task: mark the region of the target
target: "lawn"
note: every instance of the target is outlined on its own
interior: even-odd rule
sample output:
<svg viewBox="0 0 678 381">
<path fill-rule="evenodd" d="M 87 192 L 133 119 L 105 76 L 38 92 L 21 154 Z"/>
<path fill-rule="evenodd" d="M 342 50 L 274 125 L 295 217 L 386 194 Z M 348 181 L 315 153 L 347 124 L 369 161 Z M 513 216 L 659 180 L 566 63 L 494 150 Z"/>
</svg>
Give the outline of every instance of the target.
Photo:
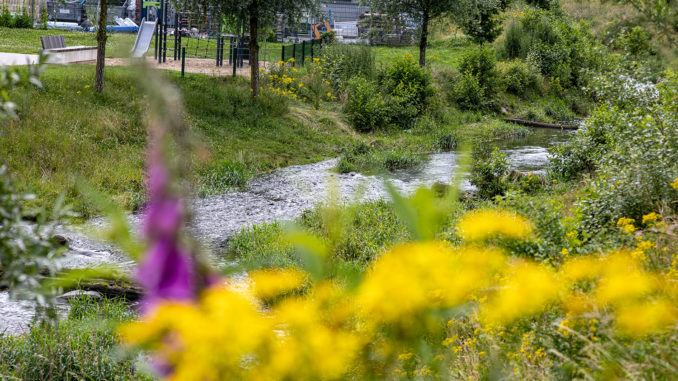
<svg viewBox="0 0 678 381">
<path fill-rule="evenodd" d="M 0 28 L 0 52 L 33 54 L 37 54 L 41 49 L 40 36 L 64 35 L 67 46 L 74 46 L 79 45 L 92 46 L 96 46 L 96 37 L 94 33 L 64 30 L 48 29 L 49 30 L 33 29 Z M 107 46 L 107 57 L 124 57 L 133 47 L 136 34 L 114 33 L 109 35 Z"/>
<path fill-rule="evenodd" d="M 146 129 L 143 118 L 147 103 L 133 69 L 124 67 L 106 68 L 106 88 L 103 95 L 97 95 L 91 86 L 94 73 L 94 65 L 74 65 L 69 67 L 51 66 L 42 75 L 43 89 L 21 88 L 9 95 L 14 99 L 26 99 L 20 105 L 20 120 L 0 124 L 0 156 L 13 174 L 20 188 L 38 194 L 36 205 L 50 204 L 61 192 L 84 215 L 95 213 L 80 197 L 75 182 L 80 175 L 121 204 L 133 210 L 143 202 L 144 188 L 143 182 L 146 141 Z M 315 113 L 301 103 L 287 109 L 284 99 L 264 96 L 252 102 L 246 80 L 195 75 L 181 79 L 178 73 L 166 72 L 166 78 L 180 88 L 186 107 L 186 119 L 195 138 L 211 152 L 210 159 L 198 165 L 196 182 L 202 193 L 211 193 L 242 185 L 253 175 L 282 166 L 313 162 L 335 155 L 353 137 L 331 111 Z"/>
</svg>

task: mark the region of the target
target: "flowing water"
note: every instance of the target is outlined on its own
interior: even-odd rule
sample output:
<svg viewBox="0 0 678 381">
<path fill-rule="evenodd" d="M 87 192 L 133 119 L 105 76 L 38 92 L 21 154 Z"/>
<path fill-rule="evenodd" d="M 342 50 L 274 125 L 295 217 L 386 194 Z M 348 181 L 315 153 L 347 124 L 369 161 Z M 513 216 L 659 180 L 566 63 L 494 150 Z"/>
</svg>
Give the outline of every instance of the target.
<svg viewBox="0 0 678 381">
<path fill-rule="evenodd" d="M 337 174 L 332 171 L 337 162 L 337 158 L 312 164 L 286 167 L 255 179 L 243 190 L 190 201 L 194 217 L 191 228 L 195 236 L 205 244 L 213 248 L 218 248 L 233 235 L 245 227 L 266 222 L 295 219 L 304 211 L 327 199 L 329 189 L 336 188 L 345 201 L 358 200 L 372 200 L 387 197 L 383 177 L 364 175 L 356 173 Z M 58 233 L 71 239 L 69 251 L 63 261 L 65 268 L 81 268 L 94 266 L 98 264 L 115 264 L 128 269 L 133 265 L 125 256 L 114 247 L 91 239 L 86 231 L 105 225 L 104 219 L 93 219 L 84 228 L 62 227 Z M 524 172 L 543 173 L 548 164 L 547 148 L 568 141 L 571 132 L 549 129 L 535 129 L 533 134 L 523 139 L 500 142 L 499 147 L 507 154 L 512 168 Z M 429 186 L 436 182 L 449 183 L 458 169 L 459 154 L 454 152 L 431 154 L 427 162 L 416 168 L 390 173 L 389 181 L 402 192 L 408 193 L 423 185 Z M 11 301 L 6 292 L 0 292 L 0 332 L 17 333 L 24 331 L 32 316 L 32 308 L 30 303 Z M 133 226 L 138 226 L 140 215 L 134 215 L 129 217 Z M 473 187 L 466 181 L 461 186 L 468 190 Z"/>
</svg>

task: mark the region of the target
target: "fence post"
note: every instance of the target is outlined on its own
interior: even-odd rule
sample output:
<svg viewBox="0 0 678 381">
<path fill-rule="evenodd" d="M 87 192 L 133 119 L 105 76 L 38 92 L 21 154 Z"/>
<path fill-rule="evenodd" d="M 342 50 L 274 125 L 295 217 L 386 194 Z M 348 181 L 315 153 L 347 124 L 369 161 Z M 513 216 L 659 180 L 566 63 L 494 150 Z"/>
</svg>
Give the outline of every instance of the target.
<svg viewBox="0 0 678 381">
<path fill-rule="evenodd" d="M 186 52 L 186 48 L 184 47 L 182 47 L 181 52 L 181 77 L 183 78 L 185 74 L 185 64 Z"/>
<path fill-rule="evenodd" d="M 167 11 L 168 9 L 169 0 L 164 0 L 163 5 L 162 13 L 163 17 L 163 26 L 164 30 L 163 41 L 163 63 L 167 62 L 166 61 L 167 41 L 167 22 L 169 15 Z"/>
<path fill-rule="evenodd" d="M 175 19 L 174 26 L 175 24 L 174 33 L 174 50 L 173 54 L 175 62 L 179 57 L 179 53 L 178 34 L 179 34 L 178 27 L 178 12 L 175 12 Z"/>
<path fill-rule="evenodd" d="M 282 44 L 281 60 L 282 61 L 284 62 L 285 60 L 285 46 L 283 45 Z"/>
<path fill-rule="evenodd" d="M 238 64 L 238 50 L 239 46 L 237 39 L 234 47 L 235 51 L 234 52 L 233 69 L 233 77 L 235 77 Z"/>
<path fill-rule="evenodd" d="M 305 57 L 306 41 L 302 41 L 302 52 L 301 63 L 303 67 L 305 64 Z"/>
<path fill-rule="evenodd" d="M 220 35 L 217 35 L 216 50 L 216 62 L 215 66 L 218 67 L 219 67 L 219 58 L 220 40 Z"/>
<path fill-rule="evenodd" d="M 294 59 L 294 66 L 296 66 L 296 45 L 298 44 L 294 43 L 293 44 L 292 46 L 293 48 L 292 58 Z"/>
</svg>

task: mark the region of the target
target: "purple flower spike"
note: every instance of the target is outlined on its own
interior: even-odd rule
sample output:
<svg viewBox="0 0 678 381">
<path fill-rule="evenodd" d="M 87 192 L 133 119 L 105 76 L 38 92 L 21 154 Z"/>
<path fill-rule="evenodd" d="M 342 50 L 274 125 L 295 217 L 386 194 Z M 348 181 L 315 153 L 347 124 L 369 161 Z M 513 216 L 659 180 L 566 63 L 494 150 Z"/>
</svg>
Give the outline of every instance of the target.
<svg viewBox="0 0 678 381">
<path fill-rule="evenodd" d="M 142 313 L 147 311 L 162 300 L 191 300 L 195 294 L 193 277 L 194 278 L 192 262 L 188 253 L 181 251 L 171 239 L 161 238 L 154 242 L 146 256 L 145 260 L 138 270 L 137 277 L 140 284 L 147 290 L 147 294 L 142 303 Z"/>
<path fill-rule="evenodd" d="M 194 264 L 190 253 L 180 247 L 179 236 L 184 216 L 182 204 L 179 198 L 172 194 L 170 172 L 162 160 L 163 156 L 160 150 L 161 144 L 152 144 L 149 154 L 148 183 L 149 202 L 145 210 L 143 232 L 149 246 L 149 250 L 138 267 L 136 276 L 139 284 L 144 288 L 146 293 L 142 302 L 142 312 L 146 312 L 162 301 L 169 300 L 175 300 L 184 301 L 193 299 L 197 294 L 197 284 Z"/>
</svg>

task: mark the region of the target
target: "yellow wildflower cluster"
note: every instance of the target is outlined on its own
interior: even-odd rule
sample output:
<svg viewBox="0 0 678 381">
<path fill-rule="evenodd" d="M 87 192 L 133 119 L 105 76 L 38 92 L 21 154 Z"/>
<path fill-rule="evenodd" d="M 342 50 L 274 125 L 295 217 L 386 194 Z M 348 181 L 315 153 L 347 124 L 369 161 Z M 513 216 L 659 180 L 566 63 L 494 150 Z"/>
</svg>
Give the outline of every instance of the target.
<svg viewBox="0 0 678 381">
<path fill-rule="evenodd" d="M 674 180 L 675 181 L 670 184 L 672 188 L 678 190 L 678 177 Z"/>
<path fill-rule="evenodd" d="M 632 233 L 637 229 L 634 225 L 635 221 L 634 219 L 626 218 L 623 217 L 618 219 L 617 224 L 624 232 L 628 233 Z"/>
<path fill-rule="evenodd" d="M 532 225 L 523 218 L 507 212 L 485 210 L 462 217 L 459 227 L 462 237 L 475 244 L 456 248 L 440 242 L 424 242 L 399 245 L 379 257 L 356 287 L 328 280 L 308 284 L 306 273 L 296 269 L 250 273 L 249 292 L 221 286 L 206 291 L 199 302 L 192 304 L 169 303 L 161 305 L 141 321 L 125 325 L 120 332 L 125 342 L 155 351 L 172 369 L 171 380 L 266 379 L 299 379 L 372 378 L 376 375 L 395 374 L 428 375 L 433 371 L 426 366 L 401 370 L 399 364 L 414 357 L 402 344 L 416 341 L 442 328 L 441 312 L 463 307 L 489 331 L 525 316 L 542 312 L 552 305 L 562 305 L 572 318 L 586 314 L 597 313 L 610 316 L 621 333 L 632 336 L 644 335 L 675 325 L 677 321 L 678 286 L 665 277 L 646 271 L 629 253 L 619 252 L 603 256 L 586 256 L 567 260 L 557 271 L 543 264 L 509 258 L 498 249 L 477 246 L 475 242 L 486 237 L 503 236 L 518 238 L 530 235 Z M 458 352 L 475 345 L 481 333 L 477 328 L 470 337 L 453 335 L 442 341 L 442 345 Z M 543 364 L 545 352 L 528 333 L 521 346 L 522 358 Z M 281 295 L 274 304 L 264 302 Z M 456 325 L 453 319 L 447 327 Z"/>
</svg>

